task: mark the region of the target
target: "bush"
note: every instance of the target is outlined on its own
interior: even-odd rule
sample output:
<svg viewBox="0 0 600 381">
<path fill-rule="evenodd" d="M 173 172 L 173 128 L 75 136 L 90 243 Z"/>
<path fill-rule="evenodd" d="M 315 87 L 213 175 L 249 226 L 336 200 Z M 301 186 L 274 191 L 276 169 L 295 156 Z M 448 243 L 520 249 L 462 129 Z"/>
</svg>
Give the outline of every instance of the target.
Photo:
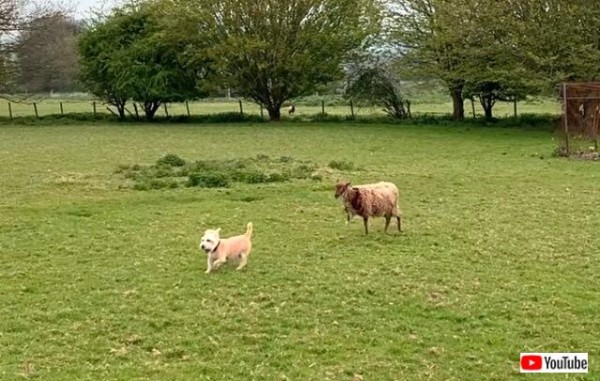
<svg viewBox="0 0 600 381">
<path fill-rule="evenodd" d="M 216 188 L 227 188 L 233 183 L 257 184 L 278 183 L 289 181 L 293 179 L 304 179 L 321 180 L 322 176 L 315 173 L 319 167 L 309 161 L 299 161 L 286 155 L 276 159 L 263 154 L 260 154 L 253 158 L 241 158 L 222 160 L 207 160 L 190 163 L 174 154 L 168 154 L 157 160 L 156 165 L 146 166 L 134 165 L 130 167 L 122 165 L 116 170 L 123 177 L 134 181 L 133 189 L 140 190 L 175 188 L 183 184 L 189 187 Z"/>
<path fill-rule="evenodd" d="M 157 161 L 157 165 L 164 165 L 172 167 L 182 167 L 186 164 L 185 160 L 174 154 L 167 154 L 161 158 Z"/>
<path fill-rule="evenodd" d="M 290 163 L 294 161 L 294 159 L 292 157 L 288 156 L 281 156 L 278 160 L 279 162 L 284 163 Z"/>
<path fill-rule="evenodd" d="M 338 161 L 332 160 L 328 165 L 330 168 L 340 170 L 353 170 L 354 168 L 354 162 Z"/>
<path fill-rule="evenodd" d="M 186 186 L 191 187 L 214 188 L 226 188 L 230 186 L 230 182 L 228 176 L 222 173 L 204 172 L 206 173 L 194 173 L 189 175 L 187 180 Z"/>
<path fill-rule="evenodd" d="M 272 173 L 268 175 L 267 182 L 273 183 L 278 182 L 285 182 L 290 180 L 290 175 L 287 173 Z"/>
<path fill-rule="evenodd" d="M 161 165 L 161 166 L 152 167 L 148 170 L 148 174 L 145 175 L 148 177 L 157 177 L 155 178 L 171 177 L 174 173 L 170 166 Z"/>
</svg>

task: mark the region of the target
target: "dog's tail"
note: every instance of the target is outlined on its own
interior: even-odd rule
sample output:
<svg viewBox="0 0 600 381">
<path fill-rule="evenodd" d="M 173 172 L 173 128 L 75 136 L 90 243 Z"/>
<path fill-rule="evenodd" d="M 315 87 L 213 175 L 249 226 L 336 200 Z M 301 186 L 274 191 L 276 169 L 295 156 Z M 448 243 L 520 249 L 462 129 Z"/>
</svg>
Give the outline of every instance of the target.
<svg viewBox="0 0 600 381">
<path fill-rule="evenodd" d="M 252 222 L 249 222 L 247 225 L 247 231 L 245 232 L 245 236 L 249 238 L 252 236 L 253 228 Z"/>
</svg>

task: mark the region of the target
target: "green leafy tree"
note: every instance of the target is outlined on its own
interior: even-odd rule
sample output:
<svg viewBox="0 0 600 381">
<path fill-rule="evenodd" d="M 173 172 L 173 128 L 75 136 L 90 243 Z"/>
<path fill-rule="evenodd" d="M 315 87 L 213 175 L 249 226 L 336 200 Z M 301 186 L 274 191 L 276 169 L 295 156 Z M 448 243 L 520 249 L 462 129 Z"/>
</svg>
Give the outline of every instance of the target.
<svg viewBox="0 0 600 381">
<path fill-rule="evenodd" d="M 319 86 L 342 77 L 342 64 L 348 53 L 363 46 L 368 37 L 375 33 L 379 25 L 379 15 L 375 0 L 298 0 L 292 1 L 270 0 L 174 0 L 166 9 L 177 10 L 166 20 L 171 20 L 169 33 L 174 34 L 196 32 L 196 45 L 190 48 L 198 52 L 206 52 L 215 59 L 219 81 L 230 87 L 238 94 L 254 101 L 267 109 L 271 120 L 280 120 L 280 107 L 288 100 L 313 93 Z"/>
<path fill-rule="evenodd" d="M 79 76 L 81 82 L 89 92 L 116 108 L 117 114 L 121 119 L 125 118 L 125 106 L 131 95 L 122 80 L 122 75 L 127 68 L 125 60 L 120 57 L 124 54 L 120 51 L 120 44 L 129 38 L 126 30 L 117 18 L 111 18 L 96 23 L 83 32 L 78 41 L 78 48 L 80 57 L 79 62 L 80 69 Z"/>
<path fill-rule="evenodd" d="M 385 34 L 389 42 L 395 46 L 401 57 L 400 66 L 404 75 L 408 77 L 419 78 L 437 78 L 445 84 L 453 101 L 453 118 L 461 121 L 464 117 L 463 92 L 467 77 L 465 65 L 468 50 L 466 42 L 468 32 L 466 26 L 468 20 L 464 18 L 460 11 L 465 0 L 452 1 L 448 0 L 386 0 L 388 27 Z"/>
<path fill-rule="evenodd" d="M 545 53 L 546 46 L 538 41 L 539 34 L 531 25 L 541 26 L 543 19 L 550 23 L 548 10 L 543 3 L 561 2 L 563 7 L 568 4 L 568 0 L 512 0 L 488 2 L 480 0 L 391 0 L 387 2 L 390 11 L 389 19 L 391 26 L 387 35 L 392 43 L 399 47 L 404 71 L 414 76 L 422 78 L 437 78 L 446 84 L 453 101 L 453 117 L 458 120 L 464 118 L 464 98 L 478 97 L 487 118 L 491 120 L 493 107 L 497 101 L 519 100 L 536 93 L 542 84 L 538 75 L 543 65 L 538 65 L 546 59 L 551 61 L 553 56 Z M 552 40 L 549 33 L 544 39 Z M 539 13 L 548 15 L 540 18 Z"/>
<path fill-rule="evenodd" d="M 151 120 L 162 103 L 175 102 L 196 98 L 202 95 L 199 85 L 207 71 L 203 66 L 196 66 L 197 60 L 191 64 L 183 52 L 187 43 L 185 37 L 170 36 L 163 31 L 156 12 L 155 3 L 130 4 L 116 10 L 105 20 L 86 33 L 80 44 L 81 48 L 83 79 L 92 92 L 116 106 L 122 118 L 125 101 L 129 99 L 140 104 L 147 118 Z"/>
<path fill-rule="evenodd" d="M 537 81 L 540 87 L 555 94 L 557 84 L 564 81 L 591 81 L 600 80 L 600 66 L 596 63 L 600 62 L 600 8 L 591 5 L 590 1 L 580 0 L 507 0 L 515 17 L 519 21 L 517 25 L 519 38 L 517 48 L 525 53 L 524 65 L 530 70 L 531 78 Z"/>
<path fill-rule="evenodd" d="M 499 101 L 517 101 L 537 92 L 537 87 L 531 73 L 524 64 L 526 53 L 523 49 L 517 49 L 519 39 L 523 37 L 518 32 L 518 21 L 510 4 L 503 2 L 492 2 L 482 9 L 478 0 L 469 0 L 464 2 L 465 6 L 460 12 L 467 21 L 463 25 L 466 31 L 463 70 L 465 77 L 465 84 L 462 95 L 467 98 L 477 97 L 484 111 L 486 120 L 492 119 L 494 105 Z"/>
</svg>

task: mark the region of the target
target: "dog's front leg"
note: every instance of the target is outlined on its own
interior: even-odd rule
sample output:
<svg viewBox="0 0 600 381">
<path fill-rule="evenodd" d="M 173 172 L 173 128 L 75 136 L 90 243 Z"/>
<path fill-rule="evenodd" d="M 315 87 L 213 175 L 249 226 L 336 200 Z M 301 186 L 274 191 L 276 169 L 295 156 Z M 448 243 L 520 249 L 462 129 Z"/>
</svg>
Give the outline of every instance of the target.
<svg viewBox="0 0 600 381">
<path fill-rule="evenodd" d="M 213 268 L 216 269 L 221 265 L 226 262 L 226 257 L 221 257 L 217 259 L 213 262 Z"/>
<path fill-rule="evenodd" d="M 211 272 L 213 268 L 213 264 L 212 257 L 209 253 L 207 256 L 207 270 L 204 272 L 207 273 L 207 274 Z"/>
</svg>

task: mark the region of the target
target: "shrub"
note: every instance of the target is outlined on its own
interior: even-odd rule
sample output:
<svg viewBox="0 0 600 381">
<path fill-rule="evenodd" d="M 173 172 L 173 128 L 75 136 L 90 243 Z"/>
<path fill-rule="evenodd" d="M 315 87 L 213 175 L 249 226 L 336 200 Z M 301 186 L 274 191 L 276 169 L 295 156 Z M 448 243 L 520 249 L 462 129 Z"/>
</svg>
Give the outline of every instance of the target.
<svg viewBox="0 0 600 381">
<path fill-rule="evenodd" d="M 282 156 L 276 159 L 271 159 L 268 155 L 260 154 L 253 158 L 241 158 L 222 160 L 207 160 L 190 163 L 173 154 L 168 154 L 157 160 L 156 165 L 146 166 L 135 165 L 130 167 L 121 165 L 117 171 L 125 178 L 131 179 L 135 182 L 134 189 L 143 190 L 169 188 L 177 188 L 181 183 L 189 187 L 218 188 L 227 188 L 234 182 L 250 184 L 273 183 L 279 183 L 289 181 L 293 179 L 305 179 L 322 180 L 322 175 L 315 175 L 318 166 L 308 161 L 299 161 L 287 156 Z"/>
<path fill-rule="evenodd" d="M 148 170 L 148 174 L 145 175 L 148 177 L 153 177 L 158 178 L 171 177 L 174 173 L 171 168 L 171 167 L 163 165 L 153 167 Z"/>
<path fill-rule="evenodd" d="M 115 170 L 115 173 L 123 173 L 129 171 L 130 167 L 130 166 L 121 164 L 123 165 L 121 165 L 118 166 L 117 170 Z"/>
<path fill-rule="evenodd" d="M 238 172 L 236 175 L 236 180 L 246 183 L 251 184 L 255 184 L 264 183 L 268 182 L 268 175 L 264 173 L 257 170 L 242 172 Z"/>
<path fill-rule="evenodd" d="M 292 157 L 288 156 L 281 156 L 278 160 L 279 162 L 284 163 L 290 163 L 294 161 L 294 159 Z"/>
<path fill-rule="evenodd" d="M 187 180 L 186 186 L 191 187 L 216 188 L 226 188 L 230 186 L 230 182 L 228 177 L 224 173 L 207 172 L 202 173 L 194 173 L 189 175 Z"/>
<path fill-rule="evenodd" d="M 350 170 L 354 169 L 354 162 L 340 161 L 332 160 L 328 165 L 330 168 L 340 170 Z"/>
<path fill-rule="evenodd" d="M 301 165 L 293 169 L 292 172 L 291 177 L 295 178 L 296 179 L 305 179 L 310 177 L 313 172 L 317 169 L 316 166 L 311 166 L 304 164 Z"/>
<path fill-rule="evenodd" d="M 158 160 L 156 164 L 159 165 L 164 165 L 172 167 L 182 167 L 186 164 L 185 160 L 178 156 L 179 155 L 171 154 L 167 154 Z"/>
<path fill-rule="evenodd" d="M 273 183 L 278 182 L 284 182 L 289 181 L 290 177 L 289 173 L 272 173 L 268 175 L 267 182 Z"/>
</svg>

